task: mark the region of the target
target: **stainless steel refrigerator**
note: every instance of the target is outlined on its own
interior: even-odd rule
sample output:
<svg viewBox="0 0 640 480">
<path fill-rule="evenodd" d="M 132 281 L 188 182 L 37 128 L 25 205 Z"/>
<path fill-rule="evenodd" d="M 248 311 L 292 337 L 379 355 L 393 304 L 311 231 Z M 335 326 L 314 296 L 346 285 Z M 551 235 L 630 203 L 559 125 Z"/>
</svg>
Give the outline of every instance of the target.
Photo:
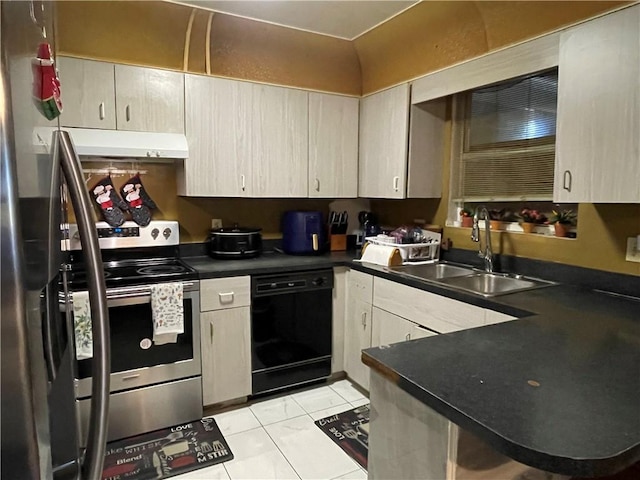
<svg viewBox="0 0 640 480">
<path fill-rule="evenodd" d="M 0 126 L 1 318 L 1 477 L 8 479 L 32 479 L 67 478 L 100 479 L 106 440 L 106 420 L 108 411 L 109 375 L 108 329 L 105 288 L 94 220 L 79 161 L 68 133 L 59 131 L 59 121 L 46 119 L 34 90 L 38 76 L 37 52 L 42 43 L 54 44 L 54 2 L 2 1 L 0 5 L 2 60 L 2 73 L 0 83 Z M 91 419 L 86 450 L 79 447 L 73 383 L 74 347 L 71 316 L 63 314 L 68 303 L 64 285 L 61 227 L 64 217 L 61 201 L 62 196 L 69 198 L 75 211 L 90 274 L 89 288 L 93 323 L 94 358 Z M 38 137 L 35 127 L 55 127 L 51 138 Z M 64 84 L 61 97 L 64 104 Z"/>
</svg>

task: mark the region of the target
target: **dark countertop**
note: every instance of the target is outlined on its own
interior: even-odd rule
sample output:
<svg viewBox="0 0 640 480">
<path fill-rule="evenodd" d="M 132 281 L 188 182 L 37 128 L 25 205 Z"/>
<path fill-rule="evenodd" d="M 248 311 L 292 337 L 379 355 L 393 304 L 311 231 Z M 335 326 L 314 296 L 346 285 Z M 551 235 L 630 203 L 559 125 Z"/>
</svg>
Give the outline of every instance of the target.
<svg viewBox="0 0 640 480">
<path fill-rule="evenodd" d="M 530 316 L 514 321 L 446 334 L 363 351 L 363 361 L 413 396 L 461 427 L 475 434 L 497 450 L 516 460 L 537 468 L 563 474 L 591 477 L 614 473 L 640 460 L 640 302 L 569 286 L 557 286 L 500 297 L 496 302 L 535 312 Z"/>
<path fill-rule="evenodd" d="M 290 255 L 274 252 L 266 252 L 258 257 L 250 259 L 232 260 L 223 260 L 213 259 L 207 256 L 187 257 L 181 259 L 197 270 L 201 279 L 246 275 L 272 274 L 318 269 L 350 264 L 356 253 L 341 252 L 314 256 Z"/>
<path fill-rule="evenodd" d="M 208 257 L 192 257 L 183 259 L 198 271 L 201 279 L 252 274 L 278 273 L 343 266 L 486 308 L 517 316 L 520 320 L 440 335 L 363 351 L 363 361 L 413 396 L 463 428 L 477 435 L 499 451 L 518 461 L 541 469 L 563 474 L 590 477 L 614 473 L 640 460 L 640 301 L 569 285 L 558 285 L 488 299 L 402 276 L 380 267 L 353 261 L 354 253 L 336 253 L 319 256 L 291 256 L 273 253 L 249 260 L 213 260 Z"/>
</svg>

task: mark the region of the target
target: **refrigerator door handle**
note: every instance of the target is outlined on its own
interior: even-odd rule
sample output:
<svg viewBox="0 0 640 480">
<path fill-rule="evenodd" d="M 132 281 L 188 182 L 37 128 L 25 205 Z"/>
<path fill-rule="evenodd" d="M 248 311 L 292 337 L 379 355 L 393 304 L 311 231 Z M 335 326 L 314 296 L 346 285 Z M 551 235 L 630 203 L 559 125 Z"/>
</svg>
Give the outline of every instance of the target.
<svg viewBox="0 0 640 480">
<path fill-rule="evenodd" d="M 103 275 L 103 267 L 94 220 L 91 209 L 91 204 L 84 180 L 79 158 L 68 132 L 60 130 L 54 133 L 54 155 L 59 155 L 60 160 L 77 221 L 87 269 L 88 290 L 91 307 L 93 342 L 92 393 L 89 427 L 86 450 L 81 465 L 81 479 L 86 480 L 100 480 L 102 473 L 107 435 L 110 381 L 110 344 L 106 287 Z"/>
</svg>

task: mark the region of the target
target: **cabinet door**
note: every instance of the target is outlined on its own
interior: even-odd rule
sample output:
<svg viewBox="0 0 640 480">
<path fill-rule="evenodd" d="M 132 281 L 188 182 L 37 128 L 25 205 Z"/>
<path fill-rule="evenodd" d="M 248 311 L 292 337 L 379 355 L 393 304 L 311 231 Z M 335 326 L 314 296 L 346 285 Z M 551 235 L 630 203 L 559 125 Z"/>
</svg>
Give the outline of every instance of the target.
<svg viewBox="0 0 640 480">
<path fill-rule="evenodd" d="M 249 195 L 247 179 L 250 172 L 251 152 L 249 123 L 251 115 L 252 84 L 244 82 L 194 75 L 185 75 L 185 126 L 189 149 L 189 157 L 184 163 L 184 169 L 180 193 L 192 196 L 240 197 Z"/>
<path fill-rule="evenodd" d="M 252 132 L 252 154 L 253 162 L 251 183 L 253 197 L 307 197 L 308 190 L 308 92 L 294 89 L 255 84 L 253 88 L 253 112 L 251 124 Z"/>
<path fill-rule="evenodd" d="M 413 332 L 413 323 L 401 317 L 375 307 L 373 308 L 372 331 L 372 346 L 387 345 L 411 340 L 411 336 Z"/>
<path fill-rule="evenodd" d="M 413 324 L 412 329 L 410 336 L 411 340 L 415 339 L 428 337 L 437 335 L 439 334 L 419 325 Z"/>
<path fill-rule="evenodd" d="M 368 390 L 369 386 L 369 368 L 362 363 L 361 358 L 361 350 L 371 347 L 372 333 L 371 335 L 372 315 L 372 308 L 371 304 L 354 297 L 348 296 L 345 319 L 345 347 L 344 364 L 345 370 L 349 377 L 359 384 L 359 385 Z"/>
<path fill-rule="evenodd" d="M 388 198 L 404 198 L 406 193 L 409 108 L 409 84 L 403 84 L 385 91 L 363 98 L 360 103 L 359 170 L 359 197 Z"/>
<path fill-rule="evenodd" d="M 358 128 L 359 102 L 357 98 L 311 92 L 309 98 L 309 197 L 340 198 L 357 198 L 358 172 Z"/>
<path fill-rule="evenodd" d="M 115 77 L 117 120 L 117 128 L 121 130 L 128 130 L 167 133 L 184 133 L 184 77 L 182 73 L 139 67 L 123 65 L 115 65 Z"/>
<path fill-rule="evenodd" d="M 114 71 L 114 65 L 110 63 L 63 57 L 58 57 L 58 67 L 60 72 L 61 88 L 63 96 L 63 112 L 60 118 L 62 126 L 91 128 L 116 129 L 116 117 Z"/>
<path fill-rule="evenodd" d="M 640 202 L 640 113 L 640 6 L 635 6 L 585 23 L 562 33 L 560 46 L 554 202 Z"/>
<path fill-rule="evenodd" d="M 240 307 L 231 309 L 207 312 L 201 313 L 201 338 L 203 399 L 204 405 L 208 405 L 251 395 L 251 347 L 250 324 L 250 307 Z"/>
</svg>

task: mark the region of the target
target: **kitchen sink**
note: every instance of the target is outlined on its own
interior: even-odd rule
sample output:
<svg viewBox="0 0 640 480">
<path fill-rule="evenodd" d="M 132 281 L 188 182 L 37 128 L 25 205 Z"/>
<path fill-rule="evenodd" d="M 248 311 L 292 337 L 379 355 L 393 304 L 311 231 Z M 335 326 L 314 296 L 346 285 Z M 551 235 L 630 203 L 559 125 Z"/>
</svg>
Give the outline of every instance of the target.
<svg viewBox="0 0 640 480">
<path fill-rule="evenodd" d="M 545 287 L 554 284 L 551 282 L 528 278 L 516 275 L 515 276 L 502 274 L 483 272 L 478 272 L 470 275 L 440 279 L 439 283 L 455 288 L 484 296 L 495 296 L 522 291 Z"/>
<path fill-rule="evenodd" d="M 518 275 L 499 273 L 491 273 L 467 267 L 444 263 L 434 263 L 422 265 L 406 265 L 394 267 L 388 267 L 387 270 L 406 276 L 483 296 L 490 297 L 545 287 L 555 284 L 552 282 L 525 277 Z"/>
<path fill-rule="evenodd" d="M 394 272 L 424 280 L 435 280 L 470 275 L 473 271 L 473 269 L 445 263 L 432 263 L 434 264 L 414 265 L 406 265 L 394 267 L 389 267 L 389 270 Z"/>
</svg>

